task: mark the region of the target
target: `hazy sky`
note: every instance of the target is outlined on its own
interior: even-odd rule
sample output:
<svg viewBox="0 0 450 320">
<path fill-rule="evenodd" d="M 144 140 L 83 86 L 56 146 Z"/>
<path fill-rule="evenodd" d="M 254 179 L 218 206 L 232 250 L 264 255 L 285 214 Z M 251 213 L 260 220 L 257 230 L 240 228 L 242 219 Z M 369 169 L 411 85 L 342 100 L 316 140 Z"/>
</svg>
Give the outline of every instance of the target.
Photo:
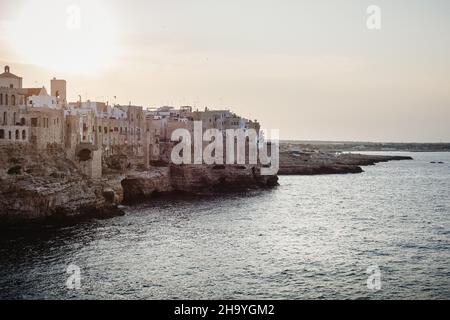
<svg viewBox="0 0 450 320">
<path fill-rule="evenodd" d="M 54 76 L 68 80 L 69 99 L 77 100 L 78 95 L 93 100 L 115 102 L 147 106 L 178 105 L 194 105 L 198 107 L 230 108 L 241 115 L 260 121 L 265 128 L 279 128 L 282 139 L 393 141 L 450 141 L 450 1 L 444 0 L 314 0 L 309 1 L 213 0 L 144 1 L 132 0 L 0 0 L 0 64 L 10 64 L 12 72 L 24 78 L 24 87 L 49 86 L 49 80 Z M 381 7 L 381 30 L 370 30 L 365 26 L 369 15 L 365 12 L 370 4 Z"/>
</svg>

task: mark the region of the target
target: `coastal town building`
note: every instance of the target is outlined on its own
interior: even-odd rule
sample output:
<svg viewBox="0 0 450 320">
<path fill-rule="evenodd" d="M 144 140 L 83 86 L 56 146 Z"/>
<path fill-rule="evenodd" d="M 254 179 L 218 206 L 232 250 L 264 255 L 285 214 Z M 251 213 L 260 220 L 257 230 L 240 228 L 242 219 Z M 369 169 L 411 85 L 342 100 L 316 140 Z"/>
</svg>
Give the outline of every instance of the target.
<svg viewBox="0 0 450 320">
<path fill-rule="evenodd" d="M 10 67 L 6 66 L 0 77 L 0 144 L 30 144 L 39 152 L 52 148 L 63 148 L 69 161 L 70 160 L 86 175 L 93 178 L 100 178 L 104 167 L 118 162 L 114 159 L 121 159 L 122 166 L 148 168 L 152 163 L 170 160 L 170 153 L 174 144 L 171 138 L 174 131 L 178 129 L 185 129 L 193 133 L 195 121 L 202 121 L 202 130 L 213 129 L 254 129 L 259 131 L 259 123 L 242 118 L 228 110 L 211 110 L 207 108 L 202 111 L 194 111 L 190 105 L 177 108 L 167 106 L 156 108 L 147 108 L 131 105 L 111 105 L 105 102 L 89 101 L 69 102 L 67 96 L 67 81 L 54 78 L 50 81 L 50 95 L 45 87 L 35 88 L 22 88 L 22 78 L 11 73 Z"/>
</svg>

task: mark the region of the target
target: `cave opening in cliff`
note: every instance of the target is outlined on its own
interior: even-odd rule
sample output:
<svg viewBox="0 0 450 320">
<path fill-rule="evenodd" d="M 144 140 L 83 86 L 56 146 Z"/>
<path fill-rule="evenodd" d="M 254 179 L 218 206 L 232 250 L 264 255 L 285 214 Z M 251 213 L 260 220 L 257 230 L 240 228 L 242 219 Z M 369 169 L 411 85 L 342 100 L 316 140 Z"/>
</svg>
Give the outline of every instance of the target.
<svg viewBox="0 0 450 320">
<path fill-rule="evenodd" d="M 77 156 L 80 161 L 87 161 L 92 159 L 92 153 L 91 151 L 87 149 L 83 149 L 78 152 Z"/>
</svg>

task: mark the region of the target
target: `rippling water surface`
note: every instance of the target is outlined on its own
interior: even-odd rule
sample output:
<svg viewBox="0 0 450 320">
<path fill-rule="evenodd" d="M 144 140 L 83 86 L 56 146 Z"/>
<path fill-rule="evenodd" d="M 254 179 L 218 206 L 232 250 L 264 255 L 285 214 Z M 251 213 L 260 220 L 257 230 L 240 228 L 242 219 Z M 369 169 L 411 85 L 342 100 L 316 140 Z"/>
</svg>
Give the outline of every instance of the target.
<svg viewBox="0 0 450 320">
<path fill-rule="evenodd" d="M 164 299 L 168 298 L 203 299 L 223 298 L 262 299 L 316 299 L 371 299 L 450 298 L 450 153 L 414 153 L 414 161 L 391 162 L 365 168 L 366 173 L 355 175 L 304 176 L 280 177 L 280 187 L 270 190 L 203 198 L 159 199 L 150 204 L 127 208 L 127 216 L 104 221 L 86 222 L 78 225 L 4 230 L 0 236 L 0 298 L 93 299 Z M 81 267 L 81 289 L 77 291 L 66 289 L 66 268 L 70 263 Z M 382 289 L 375 292 L 368 289 L 366 269 L 371 266 L 380 266 Z M 430 161 L 444 161 L 444 164 L 431 164 Z"/>
</svg>

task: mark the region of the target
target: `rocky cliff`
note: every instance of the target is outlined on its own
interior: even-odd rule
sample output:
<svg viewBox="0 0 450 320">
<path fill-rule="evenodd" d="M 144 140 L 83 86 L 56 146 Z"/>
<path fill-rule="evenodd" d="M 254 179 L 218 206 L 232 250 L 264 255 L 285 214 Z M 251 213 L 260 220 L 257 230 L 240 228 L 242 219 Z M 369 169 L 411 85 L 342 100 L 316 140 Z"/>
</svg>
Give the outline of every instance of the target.
<svg viewBox="0 0 450 320">
<path fill-rule="evenodd" d="M 1 146 L 0 151 L 0 221 L 27 221 L 45 218 L 62 219 L 69 217 L 95 217 L 104 218 L 124 214 L 117 206 L 122 203 L 133 203 L 149 199 L 157 193 L 169 193 L 173 192 L 196 193 L 236 190 L 251 188 L 269 187 L 277 185 L 278 176 L 261 176 L 258 168 L 247 166 L 196 166 L 192 165 L 153 167 L 148 170 L 143 170 L 136 167 L 118 170 L 108 170 L 102 179 L 91 179 L 81 174 L 73 163 L 66 159 L 64 151 L 57 148 L 38 153 L 28 146 Z"/>
<path fill-rule="evenodd" d="M 121 213 L 116 207 L 114 202 L 104 196 L 104 191 L 108 186 L 103 180 L 92 180 L 82 175 L 72 163 L 66 159 L 64 151 L 56 148 L 42 152 L 37 152 L 28 146 L 14 145 L 16 146 L 1 146 L 0 151 L 0 220 L 25 220 L 49 217 L 55 218 L 73 216 L 88 216 L 107 217 Z"/>
<path fill-rule="evenodd" d="M 182 166 L 170 166 L 170 173 L 173 190 L 188 192 L 208 193 L 218 191 L 237 191 L 252 188 L 259 188 L 272 187 L 278 185 L 278 176 L 262 176 L 260 172 L 260 168 L 251 166 L 229 165 L 216 165 L 206 166 L 184 165 Z"/>
<path fill-rule="evenodd" d="M 123 199 L 124 203 L 133 203 L 147 200 L 156 193 L 169 193 L 173 191 L 170 178 L 170 171 L 168 167 L 164 168 L 151 168 L 150 170 L 141 172 L 138 171 L 129 173 L 121 180 L 121 184 L 123 192 Z"/>
<path fill-rule="evenodd" d="M 234 191 L 238 191 L 253 188 L 257 188 L 272 187 L 277 185 L 278 176 L 261 176 L 259 168 L 255 168 L 250 166 L 226 166 L 222 165 L 214 166 L 182 165 L 180 166 L 172 165 L 165 168 L 152 168 L 150 171 L 129 173 L 121 182 L 125 203 L 133 203 L 148 199 L 154 194 L 180 192 L 184 193 L 199 194 Z"/>
</svg>

